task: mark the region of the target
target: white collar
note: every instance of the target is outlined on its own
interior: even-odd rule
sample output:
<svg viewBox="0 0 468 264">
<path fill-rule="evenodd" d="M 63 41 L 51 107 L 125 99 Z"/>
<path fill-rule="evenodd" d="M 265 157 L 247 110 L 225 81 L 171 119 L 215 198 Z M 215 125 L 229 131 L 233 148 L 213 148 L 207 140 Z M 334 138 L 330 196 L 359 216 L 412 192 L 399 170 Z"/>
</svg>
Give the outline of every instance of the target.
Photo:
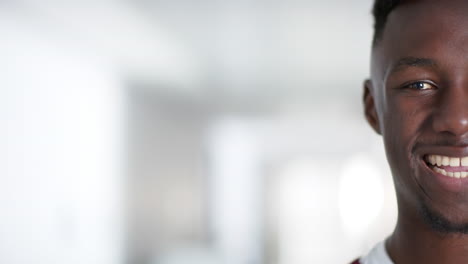
<svg viewBox="0 0 468 264">
<path fill-rule="evenodd" d="M 368 254 L 360 259 L 361 264 L 394 264 L 394 263 L 390 258 L 385 247 L 385 240 L 380 242 L 371 249 Z"/>
</svg>

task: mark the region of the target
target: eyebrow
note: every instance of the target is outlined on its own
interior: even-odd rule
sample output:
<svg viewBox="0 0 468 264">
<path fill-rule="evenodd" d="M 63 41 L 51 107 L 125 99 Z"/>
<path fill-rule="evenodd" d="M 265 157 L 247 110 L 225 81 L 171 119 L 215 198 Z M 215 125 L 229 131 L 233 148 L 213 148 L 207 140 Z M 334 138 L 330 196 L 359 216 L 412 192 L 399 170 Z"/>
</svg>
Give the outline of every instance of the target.
<svg viewBox="0 0 468 264">
<path fill-rule="evenodd" d="M 405 57 L 400 59 L 399 59 L 393 68 L 392 67 L 391 73 L 396 73 L 394 72 L 400 71 L 409 67 L 435 67 L 438 65 L 437 64 L 434 60 L 426 58 L 412 57 Z"/>
</svg>

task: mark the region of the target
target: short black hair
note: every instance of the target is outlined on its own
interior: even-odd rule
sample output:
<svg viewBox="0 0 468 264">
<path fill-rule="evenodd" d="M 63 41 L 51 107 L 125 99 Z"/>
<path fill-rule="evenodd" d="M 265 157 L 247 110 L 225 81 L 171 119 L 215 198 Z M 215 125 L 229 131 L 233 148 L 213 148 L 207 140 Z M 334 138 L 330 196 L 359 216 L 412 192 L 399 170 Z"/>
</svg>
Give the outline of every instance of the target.
<svg viewBox="0 0 468 264">
<path fill-rule="evenodd" d="M 387 19 L 388 16 L 393 9 L 402 2 L 404 1 L 402 0 L 375 0 L 372 12 L 374 19 L 374 32 L 373 45 L 375 45 L 382 36 Z"/>
</svg>

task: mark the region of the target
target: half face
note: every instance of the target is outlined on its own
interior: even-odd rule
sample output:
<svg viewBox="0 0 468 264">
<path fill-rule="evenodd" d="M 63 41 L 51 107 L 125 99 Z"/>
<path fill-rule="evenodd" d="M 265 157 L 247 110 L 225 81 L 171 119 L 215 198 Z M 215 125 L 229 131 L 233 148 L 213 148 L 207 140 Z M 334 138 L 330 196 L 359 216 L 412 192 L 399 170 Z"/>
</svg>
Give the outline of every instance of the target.
<svg viewBox="0 0 468 264">
<path fill-rule="evenodd" d="M 400 212 L 415 212 L 421 208 L 427 208 L 454 225 L 468 224 L 468 15 L 468 1 L 456 0 L 454 1 L 417 1 L 399 6 L 390 14 L 381 39 L 373 49 L 372 58 L 371 80 L 366 83 L 365 101 L 367 118 L 372 126 L 383 136 L 388 160 L 393 174 Z"/>
</svg>

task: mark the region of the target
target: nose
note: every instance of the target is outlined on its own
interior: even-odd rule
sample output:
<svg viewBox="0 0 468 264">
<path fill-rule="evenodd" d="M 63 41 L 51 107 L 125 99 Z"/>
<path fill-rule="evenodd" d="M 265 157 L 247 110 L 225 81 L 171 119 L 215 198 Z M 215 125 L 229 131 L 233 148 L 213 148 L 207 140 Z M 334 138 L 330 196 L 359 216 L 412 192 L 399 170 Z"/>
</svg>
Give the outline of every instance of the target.
<svg viewBox="0 0 468 264">
<path fill-rule="evenodd" d="M 467 87 L 453 87 L 453 89 L 447 88 L 441 95 L 439 103 L 434 115 L 433 123 L 433 127 L 436 132 L 450 134 L 457 137 L 468 136 L 468 92 Z"/>
</svg>

